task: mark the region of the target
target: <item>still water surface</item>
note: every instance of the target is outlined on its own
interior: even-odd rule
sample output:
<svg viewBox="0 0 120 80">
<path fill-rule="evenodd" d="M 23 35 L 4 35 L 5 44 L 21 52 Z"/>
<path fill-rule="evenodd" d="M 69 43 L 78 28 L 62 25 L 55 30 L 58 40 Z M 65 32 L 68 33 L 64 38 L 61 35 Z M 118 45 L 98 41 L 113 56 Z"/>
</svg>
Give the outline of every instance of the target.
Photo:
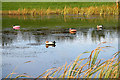
<svg viewBox="0 0 120 80">
<path fill-rule="evenodd" d="M 113 46 L 113 48 L 108 48 L 100 53 L 98 58 L 101 59 L 106 60 L 111 58 L 114 53 L 118 51 L 118 42 L 117 25 L 118 21 L 117 16 L 105 16 L 107 17 L 101 16 L 86 16 L 70 15 L 64 16 L 60 15 L 60 16 L 56 15 L 53 15 L 49 16 L 3 16 L 2 21 L 2 28 L 3 26 L 2 33 L 2 46 L 1 48 L 3 53 L 2 54 L 2 77 L 4 78 L 15 69 L 16 65 L 17 67 L 15 73 L 21 74 L 26 73 L 31 76 L 36 77 L 38 76 L 48 69 L 61 66 L 65 64 L 65 62 L 69 63 L 75 60 L 76 57 L 80 54 L 86 51 L 91 51 L 96 48 L 99 43 L 104 41 L 111 42 L 113 43 L 109 43 L 102 45 L 104 46 Z M 45 42 L 46 40 L 51 41 L 56 41 L 56 46 L 51 47 L 53 46 L 46 47 Z M 21 30 L 13 30 L 11 26 L 15 24 L 17 24 L 21 26 Z M 73 34 L 69 33 L 69 28 L 72 28 L 70 27 L 76 28 L 77 32 Z M 105 27 L 104 28 L 103 30 L 97 30 L 95 26 L 101 24 Z M 88 55 L 90 54 L 86 54 L 81 57 L 82 58 L 90 56 Z M 33 61 L 29 63 L 23 63 L 27 61 Z"/>
</svg>

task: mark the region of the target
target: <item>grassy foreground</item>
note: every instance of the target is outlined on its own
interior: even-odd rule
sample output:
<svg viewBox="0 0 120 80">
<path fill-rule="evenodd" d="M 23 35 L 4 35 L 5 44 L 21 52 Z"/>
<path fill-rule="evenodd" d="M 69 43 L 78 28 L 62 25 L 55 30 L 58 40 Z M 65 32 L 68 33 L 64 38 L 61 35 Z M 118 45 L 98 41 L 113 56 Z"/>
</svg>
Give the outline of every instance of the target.
<svg viewBox="0 0 120 80">
<path fill-rule="evenodd" d="M 119 75 L 118 66 L 120 62 L 118 62 L 118 58 L 116 57 L 119 53 L 120 52 L 116 52 L 113 56 L 114 57 L 103 62 L 102 59 L 98 60 L 98 56 L 102 50 L 108 47 L 112 47 L 111 46 L 107 46 L 101 47 L 101 44 L 105 44 L 107 42 L 103 42 L 99 44 L 97 48 L 90 52 L 85 52 L 79 55 L 74 62 L 72 62 L 69 64 L 66 63 L 66 64 L 62 66 L 57 68 L 53 68 L 46 70 L 43 74 L 39 75 L 36 79 L 41 78 L 119 78 Z M 31 78 L 31 76 L 27 75 L 23 74 L 25 75 L 19 75 L 19 74 L 15 77 L 18 78 L 24 77 L 27 78 Z M 82 54 L 83 55 L 86 54 L 90 54 L 89 57 L 85 58 L 81 58 Z M 14 73 L 15 75 L 14 70 L 12 73 L 8 75 L 5 79 L 9 77 L 9 76 L 11 77 Z M 24 62 L 27 63 L 32 61 L 26 61 L 28 62 Z"/>
<path fill-rule="evenodd" d="M 28 3 L 25 2 L 21 3 L 23 2 L 19 3 L 14 2 L 10 3 L 10 2 L 8 3 L 2 3 L 2 14 L 13 15 L 44 15 L 48 14 L 46 15 L 51 14 L 65 14 L 63 15 L 70 14 L 74 14 L 89 15 L 119 15 L 118 7 L 117 6 L 115 2 L 114 3 L 112 2 L 84 2 L 86 3 L 80 2 L 46 2 L 36 3 L 32 3 L 28 2 Z"/>
</svg>

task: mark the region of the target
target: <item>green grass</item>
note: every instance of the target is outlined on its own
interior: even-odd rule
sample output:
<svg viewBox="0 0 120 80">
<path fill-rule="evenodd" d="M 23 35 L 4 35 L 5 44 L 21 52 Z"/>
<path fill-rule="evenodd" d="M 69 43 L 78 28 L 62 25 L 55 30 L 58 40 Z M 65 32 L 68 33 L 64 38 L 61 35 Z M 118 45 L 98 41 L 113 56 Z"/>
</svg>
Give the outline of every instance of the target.
<svg viewBox="0 0 120 80">
<path fill-rule="evenodd" d="M 81 8 L 82 7 L 98 6 L 100 6 L 105 5 L 110 6 L 117 3 L 113 2 L 2 2 L 2 10 L 18 10 L 19 8 L 24 9 L 22 8 L 31 9 L 35 9 L 33 8 L 38 9 L 47 9 L 49 7 L 52 9 L 57 9 L 55 8 L 60 9 L 64 9 L 65 6 L 74 8 L 75 7 Z"/>
</svg>

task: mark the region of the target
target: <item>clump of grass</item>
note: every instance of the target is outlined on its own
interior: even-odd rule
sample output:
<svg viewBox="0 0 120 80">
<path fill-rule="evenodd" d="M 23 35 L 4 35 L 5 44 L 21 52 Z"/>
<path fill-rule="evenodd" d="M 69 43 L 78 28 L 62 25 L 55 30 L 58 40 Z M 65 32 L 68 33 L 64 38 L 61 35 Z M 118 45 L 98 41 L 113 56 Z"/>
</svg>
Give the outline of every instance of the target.
<svg viewBox="0 0 120 80">
<path fill-rule="evenodd" d="M 4 14 L 15 15 L 31 15 L 29 14 L 34 15 L 43 15 L 48 14 L 46 15 L 53 14 L 65 14 L 63 15 L 72 14 L 77 14 L 86 15 L 84 14 L 89 15 L 119 15 L 119 12 L 117 6 L 115 5 L 110 6 L 102 5 L 102 7 L 98 6 L 99 7 L 95 6 L 97 7 L 93 6 L 89 7 L 80 7 L 82 8 L 76 7 L 71 8 L 73 7 L 66 7 L 65 5 L 64 9 L 52 9 L 49 7 L 46 9 L 40 9 L 36 10 L 35 8 L 33 9 L 25 9 L 27 8 L 21 9 L 20 8 L 17 10 L 13 10 L 5 11 L 1 12 Z"/>
<path fill-rule="evenodd" d="M 116 52 L 111 59 L 105 60 L 107 61 L 102 61 L 102 59 L 99 59 L 98 61 L 98 56 L 102 50 L 108 47 L 112 47 L 111 46 L 107 46 L 101 47 L 101 44 L 105 44 L 107 42 L 103 42 L 99 44 L 98 47 L 90 52 L 85 52 L 81 54 L 76 58 L 74 62 L 72 62 L 69 64 L 67 64 L 67 62 L 61 67 L 56 68 L 52 68 L 47 70 L 42 74 L 37 77 L 36 79 L 41 78 L 117 78 L 119 77 L 118 66 L 120 62 L 118 62 L 118 58 L 116 57 L 119 53 L 120 52 Z M 85 58 L 81 58 L 82 54 L 83 55 L 86 54 L 90 54 L 89 57 Z M 16 78 L 25 77 L 27 77 L 27 75 L 21 75 L 23 76 L 18 75 L 17 77 L 16 75 Z"/>
</svg>

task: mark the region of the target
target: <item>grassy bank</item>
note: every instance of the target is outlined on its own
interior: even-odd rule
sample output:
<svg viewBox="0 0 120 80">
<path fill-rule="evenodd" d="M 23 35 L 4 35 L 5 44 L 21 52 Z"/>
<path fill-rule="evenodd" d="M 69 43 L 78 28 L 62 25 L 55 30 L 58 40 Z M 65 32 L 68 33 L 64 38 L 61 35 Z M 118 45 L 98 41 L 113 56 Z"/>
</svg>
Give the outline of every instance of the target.
<svg viewBox="0 0 120 80">
<path fill-rule="evenodd" d="M 98 47 L 90 52 L 85 52 L 81 54 L 77 57 L 75 61 L 74 61 L 69 64 L 68 65 L 66 61 L 65 65 L 62 66 L 57 68 L 53 68 L 46 70 L 43 74 L 39 75 L 36 79 L 41 78 L 117 78 L 119 77 L 118 66 L 119 65 L 118 58 L 116 57 L 119 53 L 120 52 L 116 52 L 115 55 L 114 53 L 112 58 L 105 61 L 101 60 L 103 59 L 98 59 L 99 53 L 100 55 L 102 51 L 109 47 L 110 48 L 112 47 L 110 46 L 102 46 L 100 45 L 104 44 L 108 42 L 103 42 L 99 44 Z M 19 75 L 19 74 L 15 77 L 18 78 L 25 77 L 29 78 L 31 76 L 27 75 Z M 91 54 L 86 58 L 81 58 L 82 55 L 86 55 L 84 54 Z M 11 76 L 15 74 L 14 72 L 15 70 L 13 72 L 6 77 L 7 79 L 11 74 Z M 27 63 L 32 61 L 26 61 L 28 62 L 24 62 Z M 81 63 L 83 62 L 84 64 Z"/>
<path fill-rule="evenodd" d="M 80 7 L 88 7 L 92 6 L 97 7 L 95 6 L 100 6 L 104 5 L 111 6 L 117 3 L 113 2 L 2 2 L 2 8 L 3 12 L 5 10 L 18 10 L 19 8 L 22 9 L 26 8 L 27 9 L 48 9 L 50 7 L 52 9 L 64 9 L 65 5 L 67 7 L 75 8 L 74 7 L 82 8 Z"/>
<path fill-rule="evenodd" d="M 119 15 L 118 9 L 116 5 L 116 3 L 110 2 L 84 2 L 86 3 L 80 2 L 57 2 L 59 3 L 55 2 L 49 2 L 33 3 L 28 2 L 30 3 L 22 2 L 24 3 L 19 2 L 21 3 L 11 2 L 13 3 L 2 3 L 2 8 L 3 12 L 2 12 L 3 14 L 12 15 L 44 15 L 48 14 L 46 15 L 51 14 L 65 14 L 63 15 L 69 14 L 73 14 L 88 15 Z"/>
</svg>

